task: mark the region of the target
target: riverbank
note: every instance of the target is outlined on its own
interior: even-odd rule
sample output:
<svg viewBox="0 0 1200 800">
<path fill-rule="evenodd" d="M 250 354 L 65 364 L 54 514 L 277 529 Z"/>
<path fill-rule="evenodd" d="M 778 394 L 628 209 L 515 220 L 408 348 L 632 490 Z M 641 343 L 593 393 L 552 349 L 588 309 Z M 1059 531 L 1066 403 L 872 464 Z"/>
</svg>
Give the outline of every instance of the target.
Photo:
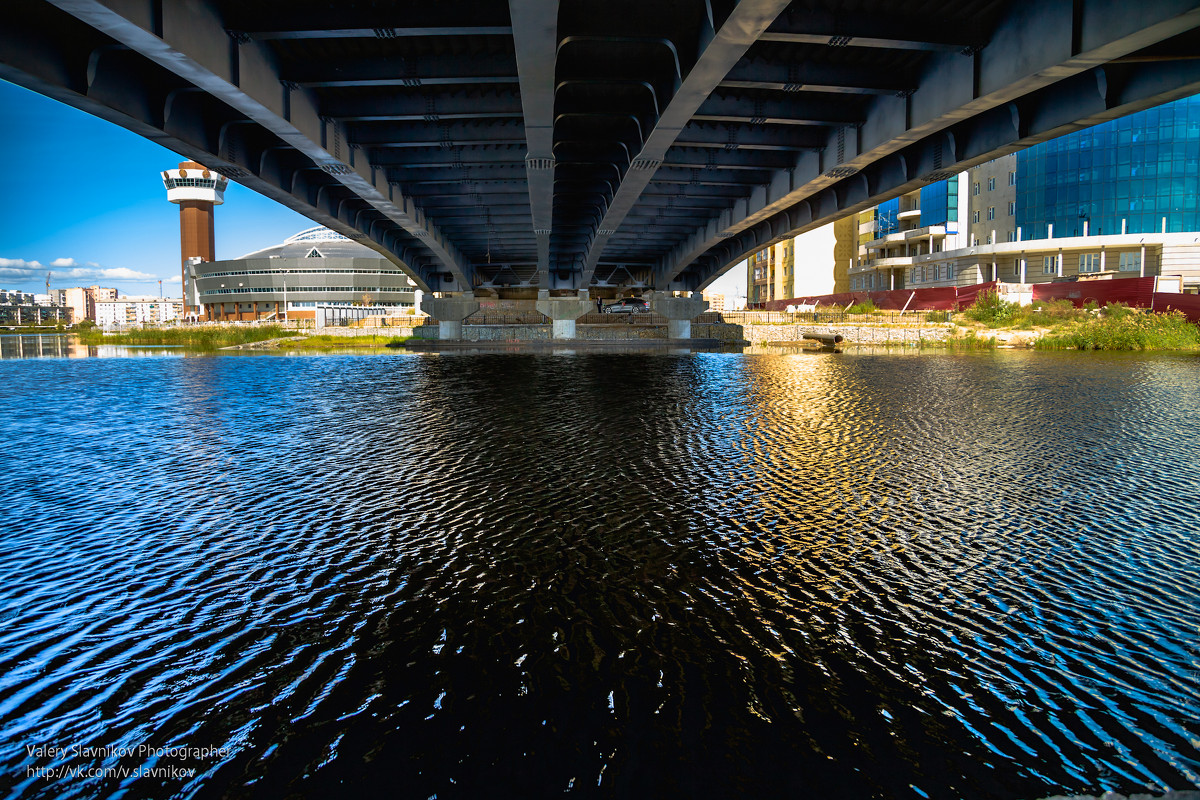
<svg viewBox="0 0 1200 800">
<path fill-rule="evenodd" d="M 1200 351 L 1200 329 L 1177 312 L 1159 314 L 1115 304 L 1099 309 L 1078 308 L 1061 301 L 1022 307 L 985 297 L 981 303 L 953 316 L 949 322 L 930 322 L 913 318 L 914 325 L 897 324 L 891 316 L 879 315 L 877 323 L 869 313 L 852 324 L 796 320 L 792 321 L 757 321 L 693 323 L 692 340 L 715 340 L 728 345 L 800 345 L 808 335 L 842 335 L 846 347 L 859 345 L 970 350 L 1000 348 L 1062 350 L 1147 351 L 1151 350 Z M 201 351 L 235 350 L 331 350 L 412 346 L 438 342 L 436 325 L 412 327 L 336 329 L 336 334 L 301 330 L 274 325 L 208 325 L 191 327 L 147 328 L 112 334 L 96 330 L 74 333 L 83 345 L 179 346 Z M 590 342 L 666 342 L 666 325 L 580 324 L 574 340 L 552 340 L 550 324 L 484 325 L 464 325 L 464 343 L 548 343 L 556 346 Z"/>
</svg>

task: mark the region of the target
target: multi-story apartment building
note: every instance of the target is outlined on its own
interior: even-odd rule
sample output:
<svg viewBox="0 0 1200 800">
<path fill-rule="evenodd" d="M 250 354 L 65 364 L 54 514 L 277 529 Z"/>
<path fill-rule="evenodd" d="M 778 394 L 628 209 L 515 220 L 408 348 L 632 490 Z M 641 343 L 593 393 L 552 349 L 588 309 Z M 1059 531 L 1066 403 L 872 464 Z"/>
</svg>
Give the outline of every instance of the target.
<svg viewBox="0 0 1200 800">
<path fill-rule="evenodd" d="M 115 288 L 107 288 L 96 286 L 89 287 L 73 287 L 62 290 L 63 304 L 71 308 L 74 321 L 79 322 L 85 319 L 96 321 L 96 303 L 113 301 L 117 299 L 118 293 Z"/>
<path fill-rule="evenodd" d="M 104 327 L 143 324 L 160 324 L 183 318 L 183 304 L 181 299 L 165 299 L 153 297 L 133 297 L 127 296 L 111 300 L 97 302 L 95 306 L 97 323 Z"/>
<path fill-rule="evenodd" d="M 747 302 L 752 304 L 787 298 L 794 295 L 795 277 L 795 239 L 788 239 L 757 252 L 747 260 Z"/>
<path fill-rule="evenodd" d="M 1079 131 L 978 166 L 959 176 L 959 189 L 966 189 L 960 236 L 952 237 L 949 218 L 941 243 L 935 234 L 913 246 L 902 226 L 919 206 L 924 226 L 925 194 L 914 204 L 912 192 L 858 216 L 861 221 L 873 213 L 877 238 L 866 243 L 851 274 L 851 290 L 967 285 L 994 280 L 1019 283 L 1037 283 L 1091 277 L 1159 276 L 1186 292 L 1200 291 L 1200 99 L 1200 95 Z"/>
<path fill-rule="evenodd" d="M 882 203 L 873 210 L 858 215 L 859 245 L 856 257 L 848 272 L 850 291 L 903 289 L 908 283 L 909 270 L 917 257 L 938 254 L 958 246 L 961 208 L 960 186 L 965 176 L 961 174 Z"/>
<path fill-rule="evenodd" d="M 966 181 L 969 185 L 967 220 L 965 225 L 968 235 L 961 244 L 968 246 L 984 245 L 1017 241 L 1017 154 L 1010 154 L 986 163 L 968 171 Z"/>
</svg>

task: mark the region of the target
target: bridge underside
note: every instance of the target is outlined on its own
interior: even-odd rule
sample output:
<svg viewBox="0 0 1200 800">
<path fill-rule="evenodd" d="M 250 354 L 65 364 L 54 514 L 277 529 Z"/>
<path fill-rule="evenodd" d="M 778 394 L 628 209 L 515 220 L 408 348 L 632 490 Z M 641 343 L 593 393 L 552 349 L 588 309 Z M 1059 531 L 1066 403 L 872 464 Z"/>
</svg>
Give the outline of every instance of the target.
<svg viewBox="0 0 1200 800">
<path fill-rule="evenodd" d="M 574 0 L 444 1 L 422 3 L 210 0 L 10 0 L 0 34 L 0 76 L 145 135 L 374 248 L 406 269 L 426 292 L 572 293 L 607 286 L 693 291 L 704 287 L 749 252 L 1037 141 L 1200 91 L 1200 8 L 1194 0 L 1146 0 L 1134 6 L 1110 0 L 932 0 L 914 5 L 866 0 Z"/>
</svg>

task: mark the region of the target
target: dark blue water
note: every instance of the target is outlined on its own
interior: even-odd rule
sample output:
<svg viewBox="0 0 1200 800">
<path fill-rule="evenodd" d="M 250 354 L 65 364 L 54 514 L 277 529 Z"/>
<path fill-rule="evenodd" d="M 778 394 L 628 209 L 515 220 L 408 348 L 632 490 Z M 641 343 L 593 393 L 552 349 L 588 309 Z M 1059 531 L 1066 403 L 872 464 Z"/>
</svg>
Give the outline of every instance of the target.
<svg viewBox="0 0 1200 800">
<path fill-rule="evenodd" d="M 689 797 L 1018 798 L 1195 788 L 1200 781 L 1200 364 L 1192 357 L 1065 354 L 873 355 L 655 354 L 125 357 L 0 360 L 0 621 L 0 796 L 257 797 Z"/>
</svg>

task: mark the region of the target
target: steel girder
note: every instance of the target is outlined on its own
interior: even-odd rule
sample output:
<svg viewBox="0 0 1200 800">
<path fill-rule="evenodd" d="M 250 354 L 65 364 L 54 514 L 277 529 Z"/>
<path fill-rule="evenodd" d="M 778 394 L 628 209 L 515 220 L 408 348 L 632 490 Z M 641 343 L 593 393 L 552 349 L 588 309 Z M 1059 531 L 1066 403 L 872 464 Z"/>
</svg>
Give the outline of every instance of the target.
<svg viewBox="0 0 1200 800">
<path fill-rule="evenodd" d="M 703 31 L 695 61 L 670 100 L 662 109 L 650 130 L 644 132 L 640 149 L 629 164 L 620 184 L 610 201 L 583 258 L 580 286 L 587 286 L 606 248 L 608 240 L 622 224 L 626 216 L 655 175 L 666 155 L 690 120 L 733 66 L 741 59 L 762 33 L 788 5 L 787 0 L 743 0 L 731 9 L 728 16 L 718 28 L 710 19 L 711 28 Z"/>
</svg>

